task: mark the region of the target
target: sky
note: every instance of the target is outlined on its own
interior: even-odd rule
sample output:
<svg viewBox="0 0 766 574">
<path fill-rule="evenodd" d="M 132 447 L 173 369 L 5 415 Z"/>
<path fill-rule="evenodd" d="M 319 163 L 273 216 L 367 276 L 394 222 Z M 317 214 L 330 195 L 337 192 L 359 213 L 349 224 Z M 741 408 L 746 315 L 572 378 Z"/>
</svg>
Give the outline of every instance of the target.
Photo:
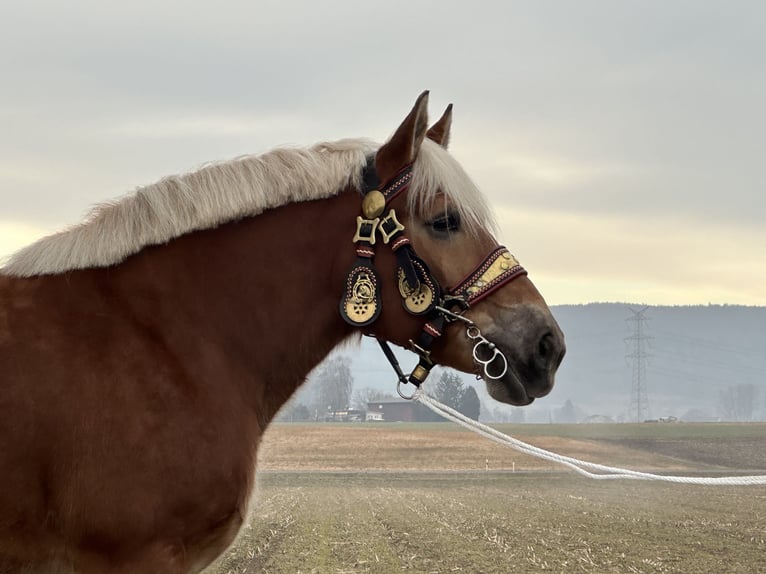
<svg viewBox="0 0 766 574">
<path fill-rule="evenodd" d="M 421 90 L 431 90 L 430 115 L 435 121 L 449 102 L 455 104 L 451 150 L 487 196 L 500 224 L 500 240 L 514 252 L 551 305 L 611 301 L 666 305 L 719 304 L 766 305 L 766 197 L 762 171 L 766 116 L 766 37 L 763 33 L 766 6 L 763 2 L 659 1 L 432 1 L 344 2 L 245 1 L 193 2 L 6 1 L 0 9 L 0 261 L 33 240 L 79 221 L 93 204 L 120 196 L 167 175 L 187 171 L 205 163 L 276 148 L 358 136 L 384 141 L 409 111 Z"/>
</svg>

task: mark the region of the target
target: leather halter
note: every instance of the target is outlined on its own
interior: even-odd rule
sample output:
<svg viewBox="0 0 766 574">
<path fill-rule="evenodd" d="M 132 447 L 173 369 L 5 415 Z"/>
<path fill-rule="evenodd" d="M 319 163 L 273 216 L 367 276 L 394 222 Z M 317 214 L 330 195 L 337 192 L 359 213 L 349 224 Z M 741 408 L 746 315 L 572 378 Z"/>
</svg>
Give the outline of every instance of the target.
<svg viewBox="0 0 766 574">
<path fill-rule="evenodd" d="M 397 281 L 404 308 L 410 313 L 427 319 L 415 341 L 409 340 L 409 348 L 419 356 L 419 363 L 408 377 L 404 375 L 388 343 L 375 337 L 397 374 L 400 385 L 410 383 L 419 388 L 435 365 L 431 357 L 431 347 L 448 323 L 460 320 L 468 325 L 467 335 L 474 343 L 473 359 L 484 368 L 485 375 L 499 379 L 507 370 L 507 361 L 499 350 L 482 336 L 477 326 L 462 316 L 469 308 L 511 281 L 528 273 L 505 247 L 499 245 L 470 273 L 452 289 L 445 290 L 431 273 L 426 263 L 417 256 L 404 232 L 406 228 L 397 220 L 395 210 L 391 209 L 385 217 L 381 217 L 393 199 L 408 189 L 412 179 L 412 164 L 407 165 L 382 186 L 370 156 L 363 174 L 362 201 L 363 216 L 357 217 L 357 230 L 353 239 L 356 246 L 357 259 L 348 272 L 345 291 L 340 303 L 340 312 L 345 321 L 354 326 L 364 327 L 373 323 L 381 313 L 380 280 L 373 263 L 375 252 L 376 234 L 380 234 L 384 244 L 390 246 L 397 258 Z M 505 366 L 499 376 L 488 375 L 488 366 L 500 355 Z M 490 351 L 489 359 L 481 357 L 486 350 Z"/>
</svg>

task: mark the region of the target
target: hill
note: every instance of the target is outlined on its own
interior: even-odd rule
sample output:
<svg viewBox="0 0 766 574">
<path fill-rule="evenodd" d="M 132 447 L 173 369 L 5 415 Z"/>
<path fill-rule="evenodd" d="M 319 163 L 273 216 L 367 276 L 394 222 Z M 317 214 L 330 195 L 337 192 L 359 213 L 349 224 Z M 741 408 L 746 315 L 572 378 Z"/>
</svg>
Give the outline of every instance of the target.
<svg viewBox="0 0 766 574">
<path fill-rule="evenodd" d="M 649 338 L 645 346 L 647 353 L 645 381 L 651 417 L 673 416 L 690 419 L 716 419 L 726 415 L 721 406 L 721 394 L 732 393 L 737 385 L 753 385 L 760 395 L 752 406 L 752 418 L 766 419 L 766 307 L 710 306 L 649 307 L 644 313 L 647 319 L 642 332 Z M 574 403 L 592 414 L 596 413 L 619 417 L 628 411 L 633 374 L 631 360 L 626 357 L 632 352 L 632 342 L 624 339 L 633 335 L 632 309 L 638 310 L 644 307 L 621 304 L 590 304 L 554 307 L 553 311 L 567 337 L 568 353 L 562 366 L 554 399 L 571 399 Z"/>
</svg>

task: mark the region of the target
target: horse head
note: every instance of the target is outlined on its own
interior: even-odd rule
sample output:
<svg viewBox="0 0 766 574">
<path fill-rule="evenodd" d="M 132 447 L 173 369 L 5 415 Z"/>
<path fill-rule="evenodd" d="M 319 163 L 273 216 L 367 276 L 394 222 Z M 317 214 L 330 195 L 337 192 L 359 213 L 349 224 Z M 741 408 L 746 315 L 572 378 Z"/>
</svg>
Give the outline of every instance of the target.
<svg viewBox="0 0 766 574">
<path fill-rule="evenodd" d="M 478 189 L 447 150 L 452 114 L 451 106 L 429 130 L 427 116 L 428 92 L 424 92 L 388 142 L 378 149 L 366 187 L 356 237 L 358 263 L 348 275 L 346 297 L 341 303 L 341 313 L 348 322 L 361 326 L 367 334 L 413 350 L 420 356 L 420 362 L 408 381 L 419 386 L 435 363 L 484 377 L 490 395 L 498 401 L 524 406 L 552 391 L 555 373 L 565 353 L 564 337 L 545 302 L 518 262 L 494 237 L 491 213 Z M 353 298 L 361 290 L 368 298 Z M 355 308 L 361 315 L 353 317 Z"/>
</svg>

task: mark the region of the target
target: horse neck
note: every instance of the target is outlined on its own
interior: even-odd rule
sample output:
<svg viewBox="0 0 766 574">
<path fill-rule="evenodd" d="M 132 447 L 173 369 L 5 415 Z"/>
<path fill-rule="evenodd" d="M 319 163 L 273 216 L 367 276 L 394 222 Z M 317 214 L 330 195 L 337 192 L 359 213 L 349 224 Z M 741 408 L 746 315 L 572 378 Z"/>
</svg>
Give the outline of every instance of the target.
<svg viewBox="0 0 766 574">
<path fill-rule="evenodd" d="M 293 204 L 265 212 L 259 216 L 181 237 L 164 246 L 146 250 L 124 265 L 124 292 L 132 294 L 136 305 L 149 300 L 148 307 L 138 312 L 159 321 L 169 337 L 177 337 L 185 359 L 196 364 L 208 358 L 209 364 L 199 364 L 200 372 L 214 371 L 221 384 L 240 385 L 242 391 L 267 422 L 320 361 L 352 332 L 338 314 L 338 302 L 342 292 L 345 270 L 353 259 L 354 250 L 351 241 L 354 219 L 359 207 L 358 194 L 347 192 L 331 199 Z M 135 297 L 145 290 L 155 293 L 153 297 Z"/>
</svg>

